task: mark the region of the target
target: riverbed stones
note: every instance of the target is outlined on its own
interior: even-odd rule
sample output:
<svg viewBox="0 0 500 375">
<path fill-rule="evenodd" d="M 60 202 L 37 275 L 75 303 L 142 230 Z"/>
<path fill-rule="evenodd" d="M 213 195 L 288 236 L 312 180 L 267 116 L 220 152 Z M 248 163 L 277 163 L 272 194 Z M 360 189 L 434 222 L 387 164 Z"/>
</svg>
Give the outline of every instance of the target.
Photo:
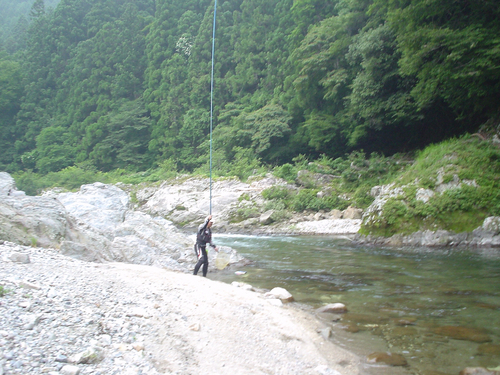
<svg viewBox="0 0 500 375">
<path fill-rule="evenodd" d="M 346 306 L 342 303 L 332 303 L 334 304 L 329 304 L 321 307 L 316 310 L 316 313 L 323 313 L 338 314 L 342 314 L 347 312 L 348 311 Z"/>
<path fill-rule="evenodd" d="M 61 368 L 60 373 L 63 375 L 79 375 L 80 373 L 80 368 L 76 366 L 72 365 L 66 365 Z"/>
<path fill-rule="evenodd" d="M 9 258 L 11 262 L 18 263 L 26 264 L 30 263 L 30 259 L 28 254 L 16 252 L 13 252 L 15 253 L 10 254 Z"/>
<path fill-rule="evenodd" d="M 362 209 L 354 208 L 356 207 L 349 206 L 343 213 L 343 218 L 345 219 L 358 220 L 362 219 L 363 211 Z"/>
<path fill-rule="evenodd" d="M 370 363 L 378 363 L 382 362 L 390 366 L 407 366 L 407 362 L 405 358 L 401 354 L 386 352 L 375 352 L 367 356 L 367 361 Z"/>
<path fill-rule="evenodd" d="M 464 369 L 458 374 L 461 375 L 500 375 L 500 371 L 489 370 L 485 368 L 479 367 L 469 367 Z"/>
<path fill-rule="evenodd" d="M 292 302 L 294 299 L 291 293 L 289 293 L 286 289 L 279 287 L 275 287 L 269 292 L 265 294 L 266 299 L 267 298 L 274 299 L 278 299 L 282 301 L 284 303 Z"/>
<path fill-rule="evenodd" d="M 269 210 L 260 215 L 259 221 L 261 225 L 268 225 L 272 223 L 273 222 L 272 215 L 273 215 L 275 211 L 273 210 Z"/>
<path fill-rule="evenodd" d="M 496 344 L 489 343 L 485 343 L 478 346 L 478 354 L 481 355 L 488 355 L 499 356 L 500 358 L 500 345 Z"/>
<path fill-rule="evenodd" d="M 143 353 L 144 349 L 136 350 L 134 345 L 141 343 L 140 337 L 153 337 L 147 317 L 127 316 L 127 312 L 140 307 L 147 311 L 149 300 L 133 301 L 126 289 L 123 293 L 109 281 L 99 279 L 99 274 L 105 272 L 104 265 L 87 263 L 66 257 L 51 249 L 24 247 L 5 242 L 0 247 L 0 253 L 7 256 L 18 250 L 30 256 L 31 262 L 26 264 L 0 260 L 0 283 L 7 292 L 0 301 L 0 374 L 13 375 L 51 374 L 55 375 L 102 374 L 126 374 L 130 367 L 136 370 L 130 374 L 159 375 L 153 365 Z"/>
<path fill-rule="evenodd" d="M 458 340 L 463 340 L 475 342 L 480 343 L 490 342 L 491 339 L 483 330 L 469 327 L 457 326 L 442 326 L 434 329 L 434 333 L 443 336 L 449 337 Z"/>
</svg>

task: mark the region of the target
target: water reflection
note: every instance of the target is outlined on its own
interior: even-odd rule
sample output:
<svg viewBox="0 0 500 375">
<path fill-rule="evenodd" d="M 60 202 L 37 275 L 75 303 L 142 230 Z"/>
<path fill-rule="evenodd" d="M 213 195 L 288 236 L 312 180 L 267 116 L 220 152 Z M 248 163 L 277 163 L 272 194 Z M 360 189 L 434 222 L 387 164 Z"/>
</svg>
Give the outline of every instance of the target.
<svg viewBox="0 0 500 375">
<path fill-rule="evenodd" d="M 365 356 L 375 351 L 389 351 L 404 355 L 409 365 L 403 369 L 372 368 L 368 373 L 395 373 L 428 374 L 435 373 L 456 374 L 464 368 L 477 366 L 492 367 L 500 366 L 500 259 L 498 250 L 481 250 L 481 253 L 463 250 L 355 248 L 348 239 L 315 236 L 307 237 L 279 237 L 217 236 L 216 243 L 234 248 L 253 262 L 245 268 L 246 275 L 236 276 L 233 269 L 210 274 L 211 278 L 227 282 L 242 281 L 260 288 L 284 287 L 294 295 L 295 300 L 313 309 L 329 303 L 342 302 L 350 309 L 339 322 L 333 323 L 334 339 L 339 343 Z"/>
</svg>

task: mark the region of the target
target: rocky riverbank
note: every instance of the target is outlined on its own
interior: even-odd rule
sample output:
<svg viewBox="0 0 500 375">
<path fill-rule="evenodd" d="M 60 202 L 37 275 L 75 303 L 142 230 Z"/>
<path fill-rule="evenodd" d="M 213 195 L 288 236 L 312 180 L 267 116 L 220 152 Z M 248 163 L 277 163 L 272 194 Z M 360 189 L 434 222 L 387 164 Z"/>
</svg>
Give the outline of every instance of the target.
<svg viewBox="0 0 500 375">
<path fill-rule="evenodd" d="M 17 375 L 37 374 L 64 375 L 90 374 L 99 375 L 118 374 L 123 375 L 190 374 L 268 374 L 359 375 L 359 359 L 325 339 L 317 330 L 322 328 L 320 323 L 310 315 L 261 293 L 183 273 L 170 271 L 156 267 L 121 263 L 91 263 L 68 257 L 53 249 L 21 246 L 6 242 L 0 245 L 0 277 L 3 295 L 0 299 L 0 374 Z"/>
<path fill-rule="evenodd" d="M 0 336 L 2 347 L 0 374 L 148 374 L 167 373 L 190 374 L 203 372 L 225 374 L 358 374 L 361 360 L 333 345 L 329 340 L 324 327 L 312 316 L 274 299 L 267 299 L 265 294 L 215 282 L 190 275 L 195 262 L 193 229 L 208 212 L 209 192 L 207 179 L 191 178 L 154 187 L 148 186 L 133 189 L 129 186 L 97 183 L 82 186 L 78 192 L 65 192 L 54 189 L 34 198 L 17 190 L 13 179 L 7 173 L 0 173 L 0 284 L 3 296 L 0 300 L 1 315 Z M 363 244 L 405 245 L 406 239 L 367 239 L 356 235 L 365 213 L 353 207 L 340 211 L 299 214 L 281 222 L 274 221 L 269 211 L 240 222 L 231 221 L 234 212 L 249 205 L 264 207 L 263 190 L 286 182 L 270 176 L 246 183 L 228 179 L 216 182 L 212 191 L 216 232 L 267 234 L 303 234 L 346 235 Z M 497 246 L 499 233 L 497 218 L 490 218 L 473 235 L 476 245 L 489 248 Z M 234 249 L 221 247 L 233 264 L 244 261 Z M 443 238 L 443 233 L 433 233 L 424 238 Z M 414 246 L 422 245 L 422 239 L 407 244 Z M 216 261 L 212 252 L 210 261 L 212 268 Z M 437 245 L 456 245 L 450 240 Z M 427 247 L 434 243 L 426 240 Z"/>
</svg>

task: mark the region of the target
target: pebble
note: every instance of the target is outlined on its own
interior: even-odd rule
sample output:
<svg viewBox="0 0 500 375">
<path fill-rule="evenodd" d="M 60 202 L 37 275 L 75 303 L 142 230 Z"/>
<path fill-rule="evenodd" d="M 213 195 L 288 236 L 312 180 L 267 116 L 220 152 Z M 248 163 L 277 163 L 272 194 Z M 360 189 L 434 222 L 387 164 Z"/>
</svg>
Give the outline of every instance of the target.
<svg viewBox="0 0 500 375">
<path fill-rule="evenodd" d="M 93 264 L 66 257 L 51 249 L 25 247 L 5 242 L 0 248 L 3 258 L 0 262 L 0 284 L 7 292 L 0 300 L 0 375 L 27 375 L 31 374 L 72 375 L 127 374 L 158 375 L 153 363 L 143 354 L 145 345 L 144 339 L 153 334 L 147 321 L 148 315 L 144 306 L 133 306 L 126 292 L 107 284 L 100 283 L 97 274 L 103 272 Z M 54 273 L 54 269 L 65 270 Z"/>
</svg>

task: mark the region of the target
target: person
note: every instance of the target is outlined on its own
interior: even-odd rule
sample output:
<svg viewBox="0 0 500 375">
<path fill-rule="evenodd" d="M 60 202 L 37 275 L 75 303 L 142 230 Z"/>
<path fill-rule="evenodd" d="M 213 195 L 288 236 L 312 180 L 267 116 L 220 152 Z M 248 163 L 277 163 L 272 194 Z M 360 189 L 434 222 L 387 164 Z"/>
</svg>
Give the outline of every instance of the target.
<svg viewBox="0 0 500 375">
<path fill-rule="evenodd" d="M 201 266 L 203 266 L 202 271 L 205 278 L 208 270 L 208 257 L 206 249 L 207 242 L 211 246 L 218 252 L 218 249 L 212 241 L 212 233 L 211 228 L 213 224 L 212 215 L 209 215 L 205 220 L 205 222 L 199 226 L 197 232 L 197 236 L 195 248 L 198 256 L 198 261 L 194 269 L 194 275 L 198 275 L 197 274 Z"/>
</svg>

